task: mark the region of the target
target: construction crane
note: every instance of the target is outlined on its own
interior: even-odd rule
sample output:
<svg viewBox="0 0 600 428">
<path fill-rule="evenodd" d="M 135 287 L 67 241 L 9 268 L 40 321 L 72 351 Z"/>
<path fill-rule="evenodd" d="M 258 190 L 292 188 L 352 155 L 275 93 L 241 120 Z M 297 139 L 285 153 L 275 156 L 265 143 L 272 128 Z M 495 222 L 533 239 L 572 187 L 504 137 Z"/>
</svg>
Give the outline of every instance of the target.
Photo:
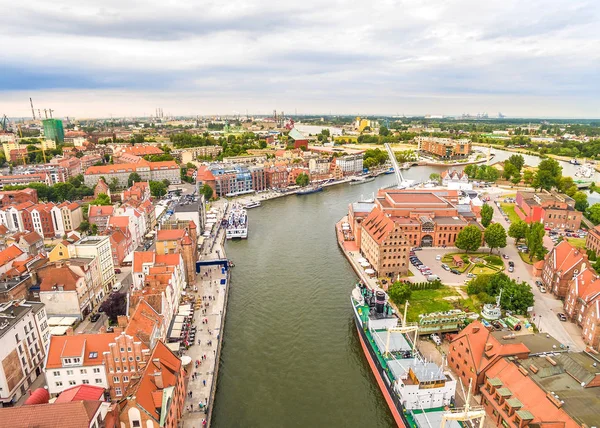
<svg viewBox="0 0 600 428">
<path fill-rule="evenodd" d="M 45 118 L 48 119 L 48 116 L 47 109 L 44 109 L 45 114 Z"/>
<path fill-rule="evenodd" d="M 32 99 L 30 96 L 30 102 L 32 114 L 33 120 L 35 120 L 36 119 L 35 114 L 34 106 L 33 105 Z"/>
<path fill-rule="evenodd" d="M 52 109 L 48 109 L 50 116 L 51 120 L 53 118 L 52 113 L 54 110 Z"/>
<path fill-rule="evenodd" d="M 441 428 L 445 427 L 447 421 L 452 421 L 463 422 L 463 425 L 468 425 L 464 422 L 470 421 L 472 426 L 474 426 L 473 422 L 479 419 L 479 428 L 483 428 L 486 413 L 484 407 L 479 405 L 471 406 L 470 402 L 472 397 L 472 379 L 470 379 L 468 393 L 466 396 L 465 404 L 463 408 L 453 409 L 449 409 L 442 415 Z M 463 395 L 465 394 L 464 387 L 461 380 L 460 384 L 463 391 Z"/>
<path fill-rule="evenodd" d="M 27 164 L 27 156 L 32 153 L 35 153 L 42 152 L 44 163 L 48 163 L 47 162 L 45 154 L 45 150 L 42 148 L 38 150 L 27 151 L 21 153 L 23 162 L 23 166 Z"/>
<path fill-rule="evenodd" d="M 390 143 L 384 143 L 385 147 L 387 151 L 390 161 L 394 170 L 397 182 L 397 187 L 400 189 L 404 189 L 410 187 L 414 185 L 414 180 L 405 180 L 402 174 L 394 152 L 389 144 Z"/>
</svg>

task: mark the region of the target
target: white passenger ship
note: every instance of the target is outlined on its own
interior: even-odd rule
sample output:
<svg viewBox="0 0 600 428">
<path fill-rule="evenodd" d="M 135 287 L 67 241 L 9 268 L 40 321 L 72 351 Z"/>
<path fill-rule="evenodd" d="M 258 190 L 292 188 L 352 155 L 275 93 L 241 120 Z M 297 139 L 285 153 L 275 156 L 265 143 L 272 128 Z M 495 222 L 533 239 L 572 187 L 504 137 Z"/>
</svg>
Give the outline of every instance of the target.
<svg viewBox="0 0 600 428">
<path fill-rule="evenodd" d="M 235 204 L 232 208 L 227 217 L 226 234 L 226 239 L 246 239 L 248 236 L 248 224 L 247 211 L 240 204 Z"/>
</svg>

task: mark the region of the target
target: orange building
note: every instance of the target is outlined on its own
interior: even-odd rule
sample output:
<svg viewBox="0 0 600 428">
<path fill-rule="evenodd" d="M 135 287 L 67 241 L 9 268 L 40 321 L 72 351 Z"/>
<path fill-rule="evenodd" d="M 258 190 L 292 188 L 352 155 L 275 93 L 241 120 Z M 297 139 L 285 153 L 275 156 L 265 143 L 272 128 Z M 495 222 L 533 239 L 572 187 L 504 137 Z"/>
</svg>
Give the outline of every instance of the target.
<svg viewBox="0 0 600 428">
<path fill-rule="evenodd" d="M 586 248 L 593 251 L 597 256 L 600 252 L 600 225 L 598 225 L 588 231 L 588 234 L 586 238 Z"/>
<path fill-rule="evenodd" d="M 585 344 L 596 350 L 600 349 L 600 280 L 595 272 L 587 267 L 570 281 L 568 292 L 565 298 L 564 303 L 565 312 L 570 319 L 583 329 L 582 334 L 582 338 Z"/>
<path fill-rule="evenodd" d="M 120 412 L 120 421 L 124 426 L 131 427 L 157 428 L 161 427 L 172 428 L 178 427 L 183 413 L 183 408 L 186 394 L 184 382 L 185 372 L 180 360 L 176 355 L 172 353 L 164 343 L 157 342 L 139 382 L 129 391 L 125 400 L 121 403 Z"/>
<path fill-rule="evenodd" d="M 587 255 L 571 245 L 568 241 L 562 241 L 557 245 L 545 256 L 544 265 L 541 277 L 542 281 L 549 291 L 559 298 L 564 298 L 567 294 L 569 287 L 569 282 L 588 265 L 588 260 Z"/>
<path fill-rule="evenodd" d="M 417 141 L 419 145 L 419 150 L 447 159 L 454 158 L 464 158 L 469 156 L 472 150 L 472 142 L 466 139 L 455 140 L 444 138 L 418 137 Z"/>
</svg>

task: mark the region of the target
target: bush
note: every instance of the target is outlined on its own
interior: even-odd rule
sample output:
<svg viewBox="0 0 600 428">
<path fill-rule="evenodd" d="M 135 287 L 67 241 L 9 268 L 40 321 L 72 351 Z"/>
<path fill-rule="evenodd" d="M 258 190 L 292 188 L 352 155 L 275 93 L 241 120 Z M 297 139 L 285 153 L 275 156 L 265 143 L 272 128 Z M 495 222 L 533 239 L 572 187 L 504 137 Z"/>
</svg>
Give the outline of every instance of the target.
<svg viewBox="0 0 600 428">
<path fill-rule="evenodd" d="M 464 263 L 470 263 L 470 257 L 468 255 L 464 254 L 461 257 Z"/>
<path fill-rule="evenodd" d="M 484 259 L 486 262 L 495 266 L 503 266 L 504 263 L 503 262 L 501 257 L 494 255 L 489 255 L 485 257 L 484 258 Z"/>
</svg>

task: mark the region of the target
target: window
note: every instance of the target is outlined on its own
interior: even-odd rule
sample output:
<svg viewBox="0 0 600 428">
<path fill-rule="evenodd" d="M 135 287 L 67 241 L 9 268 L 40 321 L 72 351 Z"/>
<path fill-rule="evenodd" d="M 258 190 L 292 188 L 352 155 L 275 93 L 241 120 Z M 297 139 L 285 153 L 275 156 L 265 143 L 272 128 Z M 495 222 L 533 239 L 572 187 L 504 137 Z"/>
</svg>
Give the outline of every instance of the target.
<svg viewBox="0 0 600 428">
<path fill-rule="evenodd" d="M 87 369 L 80 369 L 80 374 L 87 374 Z"/>
<path fill-rule="evenodd" d="M 133 357 L 129 357 L 129 361 L 132 362 L 133 362 Z"/>
<path fill-rule="evenodd" d="M 133 366 L 131 366 L 130 369 L 133 373 L 135 371 L 135 367 Z"/>
<path fill-rule="evenodd" d="M 95 381 L 96 384 L 100 384 L 102 383 L 102 379 L 96 378 Z"/>
<path fill-rule="evenodd" d="M 117 357 L 115 357 L 114 361 L 117 362 L 119 362 L 119 358 Z"/>
<path fill-rule="evenodd" d="M 122 394 L 121 388 L 120 387 L 116 387 L 118 388 L 115 388 L 115 393 L 117 396 L 121 396 Z"/>
<path fill-rule="evenodd" d="M 60 376 L 60 371 L 53 371 L 53 376 L 58 377 Z"/>
<path fill-rule="evenodd" d="M 19 342 L 20 340 L 19 335 L 17 334 L 15 334 L 15 338 L 16 342 Z"/>
<path fill-rule="evenodd" d="M 64 364 L 71 364 L 71 362 L 72 362 L 70 358 L 64 358 L 63 361 Z"/>
<path fill-rule="evenodd" d="M 69 383 L 70 386 L 75 386 L 76 384 L 77 383 L 73 380 L 70 380 Z"/>
<path fill-rule="evenodd" d="M 127 376 L 123 376 L 123 382 L 129 382 L 129 377 Z"/>
<path fill-rule="evenodd" d="M 128 352 L 132 352 L 132 348 L 130 347 L 128 347 L 127 350 Z"/>
<path fill-rule="evenodd" d="M 78 363 L 80 362 L 80 358 L 74 358 L 73 361 L 73 363 Z"/>
<path fill-rule="evenodd" d="M 120 352 L 123 352 L 121 353 L 125 352 L 125 348 L 123 347 L 121 347 L 120 350 Z"/>
<path fill-rule="evenodd" d="M 87 384 L 85 385 L 89 384 L 89 380 L 85 379 L 83 381 L 82 379 L 82 384 Z"/>
<path fill-rule="evenodd" d="M 93 371 L 93 373 L 100 373 L 100 368 L 94 368 Z"/>
<path fill-rule="evenodd" d="M 57 381 L 56 383 L 55 381 L 55 385 L 58 387 L 62 387 L 63 385 L 63 383 L 61 381 Z"/>
<path fill-rule="evenodd" d="M 74 372 L 72 371 L 74 370 L 67 370 L 66 372 L 68 376 L 72 376 Z"/>
<path fill-rule="evenodd" d="M 118 383 L 120 382 L 120 380 L 118 376 L 113 376 L 113 382 Z"/>
<path fill-rule="evenodd" d="M 137 428 L 138 428 L 142 425 L 140 425 L 140 421 L 136 420 L 135 420 L 133 421 L 132 422 L 132 427 Z"/>
<path fill-rule="evenodd" d="M 116 369 L 117 372 L 121 372 L 121 367 L 119 366 L 117 366 Z"/>
</svg>

